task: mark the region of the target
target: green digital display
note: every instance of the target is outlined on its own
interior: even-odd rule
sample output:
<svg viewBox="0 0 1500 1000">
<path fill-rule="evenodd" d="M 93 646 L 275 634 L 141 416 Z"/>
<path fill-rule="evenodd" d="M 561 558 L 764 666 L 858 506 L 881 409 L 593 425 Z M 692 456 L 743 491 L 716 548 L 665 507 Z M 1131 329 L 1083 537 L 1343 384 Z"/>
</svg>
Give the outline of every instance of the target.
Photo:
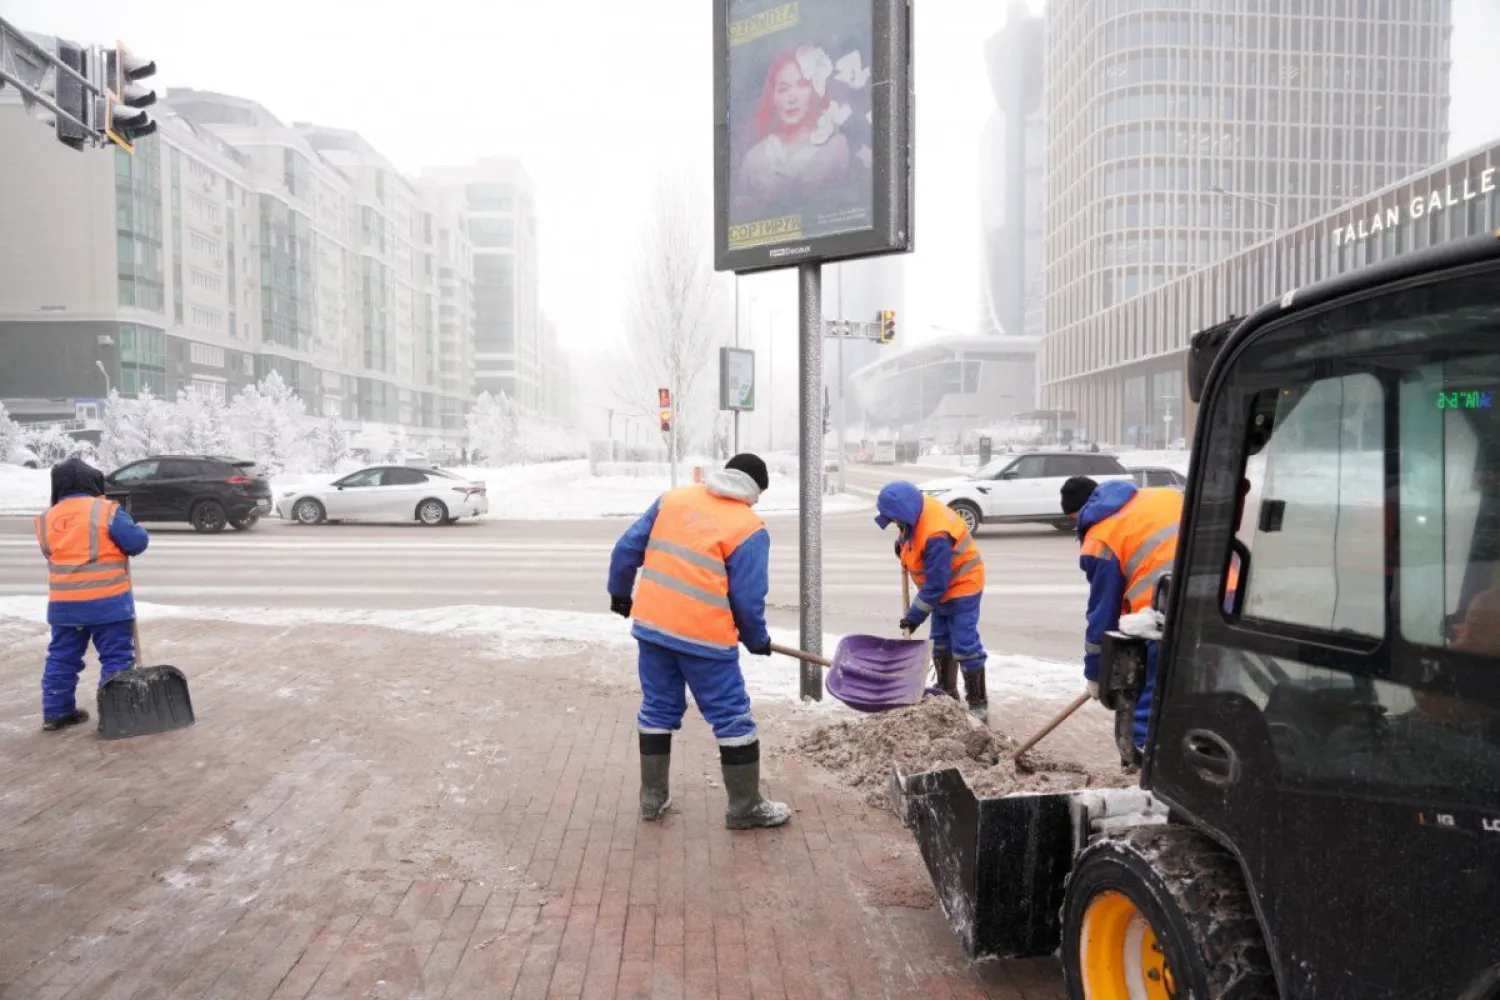
<svg viewBox="0 0 1500 1000">
<path fill-rule="evenodd" d="M 1493 408 L 1493 395 L 1490 391 L 1470 390 L 1438 392 L 1436 399 L 1436 405 L 1438 409 L 1461 410 L 1483 410 Z"/>
</svg>

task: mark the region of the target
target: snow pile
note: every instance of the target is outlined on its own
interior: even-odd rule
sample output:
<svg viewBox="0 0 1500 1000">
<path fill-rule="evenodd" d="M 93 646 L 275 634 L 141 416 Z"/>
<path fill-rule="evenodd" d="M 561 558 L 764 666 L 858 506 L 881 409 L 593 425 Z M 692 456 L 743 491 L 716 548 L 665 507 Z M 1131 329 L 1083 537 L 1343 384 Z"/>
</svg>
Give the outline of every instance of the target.
<svg viewBox="0 0 1500 1000">
<path fill-rule="evenodd" d="M 0 464 L 0 515 L 37 514 L 48 506 L 51 491 L 50 468 L 28 469 L 17 465 Z"/>
<path fill-rule="evenodd" d="M 987 798 L 1016 794 L 1058 792 L 1091 787 L 1124 787 L 1135 783 L 1134 777 L 1111 767 L 1090 768 L 1050 757 L 1045 751 L 1034 749 L 1026 754 L 1027 771 L 1019 771 L 1010 759 L 1018 743 L 977 723 L 959 700 L 931 695 L 915 706 L 869 717 L 820 726 L 798 737 L 796 752 L 832 771 L 844 785 L 863 791 L 867 803 L 873 807 L 888 807 L 887 785 L 892 761 L 907 774 L 957 767 L 977 796 Z"/>
</svg>

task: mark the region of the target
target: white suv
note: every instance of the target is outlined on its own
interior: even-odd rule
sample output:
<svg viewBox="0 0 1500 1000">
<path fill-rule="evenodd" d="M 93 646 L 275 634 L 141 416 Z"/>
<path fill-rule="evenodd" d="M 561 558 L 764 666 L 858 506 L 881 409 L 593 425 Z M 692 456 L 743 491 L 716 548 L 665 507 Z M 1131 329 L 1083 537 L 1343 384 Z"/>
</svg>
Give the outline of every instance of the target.
<svg viewBox="0 0 1500 1000">
<path fill-rule="evenodd" d="M 970 476 L 929 481 L 917 485 L 923 493 L 940 500 L 961 516 L 973 532 L 981 523 L 1048 523 L 1061 530 L 1072 530 L 1073 523 L 1061 514 L 1060 491 L 1062 484 L 1072 476 L 1088 476 L 1100 482 L 1113 479 L 1131 479 L 1131 475 L 1114 455 L 1103 453 L 1056 451 L 1000 455 Z"/>
</svg>

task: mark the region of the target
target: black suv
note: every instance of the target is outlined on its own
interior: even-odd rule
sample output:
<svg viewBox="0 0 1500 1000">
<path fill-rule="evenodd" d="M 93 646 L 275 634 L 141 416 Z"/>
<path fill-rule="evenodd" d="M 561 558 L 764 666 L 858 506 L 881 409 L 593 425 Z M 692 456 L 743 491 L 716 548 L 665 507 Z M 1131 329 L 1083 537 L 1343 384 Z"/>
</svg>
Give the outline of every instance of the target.
<svg viewBox="0 0 1500 1000">
<path fill-rule="evenodd" d="M 238 530 L 250 529 L 262 515 L 270 511 L 272 494 L 269 484 L 254 462 L 214 456 L 154 456 L 126 465 L 106 477 L 108 495 L 124 499 L 133 517 L 140 522 L 186 522 L 202 533 L 220 532 L 228 525 Z"/>
</svg>

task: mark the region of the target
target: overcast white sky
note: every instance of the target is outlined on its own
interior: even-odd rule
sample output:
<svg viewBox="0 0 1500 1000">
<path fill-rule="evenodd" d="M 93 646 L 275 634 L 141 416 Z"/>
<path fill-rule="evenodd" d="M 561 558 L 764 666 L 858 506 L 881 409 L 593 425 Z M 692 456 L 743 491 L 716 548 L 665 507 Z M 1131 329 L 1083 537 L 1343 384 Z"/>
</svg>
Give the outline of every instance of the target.
<svg viewBox="0 0 1500 1000">
<path fill-rule="evenodd" d="M 542 303 L 572 345 L 600 343 L 619 334 L 626 258 L 652 173 L 682 169 L 709 189 L 711 144 L 710 3 L 705 0 L 558 0 L 358 0 L 128 0 L 0 0 L 0 14 L 23 28 L 102 44 L 118 39 L 159 63 L 158 84 L 219 90 L 258 100 L 284 121 L 310 121 L 357 130 L 410 174 L 427 164 L 460 163 L 499 152 L 524 156 L 538 182 L 542 235 Z M 923 0 L 917 3 L 917 251 L 908 264 L 907 329 L 928 324 L 972 330 L 977 302 L 977 139 L 992 102 L 982 60 L 982 43 L 1004 23 L 1004 0 Z M 1463 151 L 1500 135 L 1500 102 L 1494 101 L 1493 48 L 1500 35 L 1500 0 L 1455 0 L 1452 151 Z"/>
</svg>

